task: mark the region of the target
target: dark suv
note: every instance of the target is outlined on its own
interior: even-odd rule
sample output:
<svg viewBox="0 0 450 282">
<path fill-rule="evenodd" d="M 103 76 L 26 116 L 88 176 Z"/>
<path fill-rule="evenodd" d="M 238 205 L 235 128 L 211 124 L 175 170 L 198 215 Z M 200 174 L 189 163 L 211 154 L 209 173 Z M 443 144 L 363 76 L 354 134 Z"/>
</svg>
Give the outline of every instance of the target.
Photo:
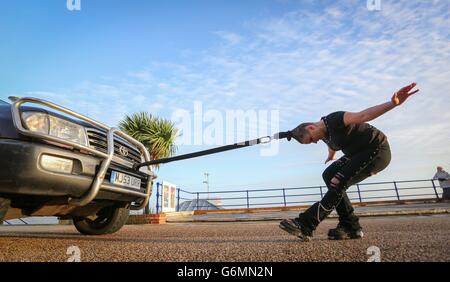
<svg viewBox="0 0 450 282">
<path fill-rule="evenodd" d="M 149 153 L 142 144 L 118 129 L 110 127 L 50 102 L 34 98 L 20 98 L 10 97 L 11 103 L 0 101 L 0 221 L 15 218 L 30 216 L 56 216 L 62 219 L 71 219 L 79 232 L 90 235 L 98 235 L 116 232 L 126 223 L 131 209 L 142 209 L 147 205 L 152 191 L 152 183 L 156 177 L 148 166 L 135 170 L 135 165 L 150 160 Z"/>
</svg>

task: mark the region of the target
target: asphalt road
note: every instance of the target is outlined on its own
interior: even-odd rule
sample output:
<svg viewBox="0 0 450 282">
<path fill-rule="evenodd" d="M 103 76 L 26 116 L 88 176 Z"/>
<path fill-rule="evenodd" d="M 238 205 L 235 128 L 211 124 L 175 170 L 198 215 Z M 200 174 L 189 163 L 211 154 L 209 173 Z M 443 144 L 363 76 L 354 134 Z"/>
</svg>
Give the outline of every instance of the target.
<svg viewBox="0 0 450 282">
<path fill-rule="evenodd" d="M 77 257 L 77 247 L 80 251 L 79 258 L 83 261 L 253 261 L 366 261 L 372 256 L 367 254 L 368 248 L 374 246 L 380 250 L 380 261 L 450 261 L 450 215 L 429 216 L 370 218 L 362 218 L 361 220 L 366 236 L 361 240 L 329 241 L 326 237 L 326 231 L 336 225 L 336 219 L 327 220 L 321 224 L 313 240 L 305 243 L 279 229 L 277 222 L 193 223 L 187 223 L 160 225 L 140 225 L 126 226 L 116 234 L 94 237 L 79 235 L 72 226 L 0 226 L 0 261 L 64 261 Z M 75 249 L 67 249 L 74 245 Z"/>
</svg>

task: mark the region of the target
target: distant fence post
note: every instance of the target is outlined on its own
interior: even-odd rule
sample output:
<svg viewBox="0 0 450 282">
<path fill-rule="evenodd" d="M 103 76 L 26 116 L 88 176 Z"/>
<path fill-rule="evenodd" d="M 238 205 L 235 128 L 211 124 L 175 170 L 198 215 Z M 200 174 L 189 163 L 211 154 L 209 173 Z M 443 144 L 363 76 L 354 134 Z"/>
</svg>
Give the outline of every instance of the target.
<svg viewBox="0 0 450 282">
<path fill-rule="evenodd" d="M 179 212 L 180 202 L 180 188 L 177 188 L 177 206 L 176 211 Z"/>
<path fill-rule="evenodd" d="M 434 190 L 435 194 L 437 199 L 439 199 L 439 195 L 437 191 L 436 186 L 433 179 L 431 180 Z"/>
<path fill-rule="evenodd" d="M 322 186 L 319 186 L 320 190 L 320 193 L 322 199 L 323 197 L 323 193 Z"/>
<path fill-rule="evenodd" d="M 249 197 L 249 192 L 247 189 L 246 193 L 247 207 L 248 208 L 250 208 Z"/>
<path fill-rule="evenodd" d="M 397 198 L 398 201 L 400 201 L 400 197 L 396 181 L 393 182 Z"/>
<path fill-rule="evenodd" d="M 195 193 L 197 194 L 196 209 L 197 211 L 199 208 L 199 192 Z"/>
<path fill-rule="evenodd" d="M 285 189 L 284 188 L 282 189 L 283 193 L 284 207 L 288 206 L 287 205 L 286 198 Z"/>
<path fill-rule="evenodd" d="M 360 203 L 362 203 L 361 191 L 360 190 L 359 184 L 356 184 L 359 198 Z"/>
<path fill-rule="evenodd" d="M 158 215 L 159 211 L 159 200 L 160 196 L 159 191 L 159 187 L 160 183 L 158 181 L 156 184 L 156 212 Z"/>
</svg>

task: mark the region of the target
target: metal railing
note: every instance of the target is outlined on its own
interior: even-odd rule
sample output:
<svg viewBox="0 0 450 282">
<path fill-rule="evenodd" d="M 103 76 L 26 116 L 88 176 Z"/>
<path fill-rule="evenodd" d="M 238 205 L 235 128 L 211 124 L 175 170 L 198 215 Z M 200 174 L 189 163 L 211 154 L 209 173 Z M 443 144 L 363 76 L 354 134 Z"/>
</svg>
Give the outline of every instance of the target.
<svg viewBox="0 0 450 282">
<path fill-rule="evenodd" d="M 202 200 L 206 200 L 221 209 L 245 209 L 267 207 L 285 207 L 311 204 L 320 200 L 325 194 L 328 188 L 325 186 L 309 186 L 307 187 L 273 188 L 269 189 L 251 189 L 229 190 L 206 192 L 200 191 L 192 192 L 177 188 L 176 195 L 176 211 L 180 211 L 180 205 L 185 201 L 194 201 L 194 210 L 200 210 L 208 208 L 201 205 Z M 346 191 L 351 202 L 356 202 L 391 201 L 395 201 L 427 199 L 440 199 L 438 188 L 433 179 L 427 179 L 423 180 L 411 180 L 384 182 L 362 183 L 350 187 Z M 157 183 L 156 190 L 156 210 L 158 214 L 161 210 L 162 194 L 160 190 L 161 184 Z"/>
<path fill-rule="evenodd" d="M 89 190 L 84 196 L 78 199 L 73 198 L 69 199 L 69 204 L 77 206 L 85 206 L 95 199 L 101 189 L 103 190 L 115 193 L 130 195 L 139 197 L 143 199 L 140 204 L 130 207 L 137 210 L 144 208 L 147 204 L 151 195 L 152 190 L 153 174 L 149 175 L 149 179 L 147 183 L 146 192 L 144 193 L 128 190 L 116 185 L 112 185 L 104 181 L 108 169 L 114 157 L 114 136 L 118 136 L 129 142 L 137 147 L 146 161 L 150 161 L 150 157 L 149 153 L 143 144 L 133 138 L 125 133 L 115 128 L 110 127 L 83 115 L 48 101 L 27 97 L 25 98 L 16 98 L 12 99 L 13 103 L 11 107 L 12 111 L 12 117 L 14 125 L 19 132 L 24 135 L 65 145 L 85 151 L 103 159 L 99 169 Z M 36 104 L 47 107 L 86 122 L 94 126 L 105 130 L 107 137 L 107 152 L 105 153 L 87 146 L 57 137 L 42 133 L 28 130 L 22 124 L 20 106 L 26 103 Z"/>
<path fill-rule="evenodd" d="M 28 225 L 29 223 L 21 218 L 19 218 L 15 219 L 15 220 L 19 221 L 21 225 Z M 3 220 L 3 221 L 4 222 L 0 222 L 0 226 L 1 224 L 2 223 L 5 225 L 13 225 L 13 223 L 11 223 L 11 222 L 7 220 Z"/>
</svg>

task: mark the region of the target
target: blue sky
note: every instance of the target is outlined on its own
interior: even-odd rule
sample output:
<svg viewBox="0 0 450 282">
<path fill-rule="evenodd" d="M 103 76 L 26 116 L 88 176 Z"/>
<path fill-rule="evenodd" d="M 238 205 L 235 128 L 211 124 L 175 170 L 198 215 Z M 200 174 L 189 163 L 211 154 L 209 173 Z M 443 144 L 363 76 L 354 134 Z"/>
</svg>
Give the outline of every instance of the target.
<svg viewBox="0 0 450 282">
<path fill-rule="evenodd" d="M 326 114 L 338 110 L 357 111 L 387 101 L 395 90 L 416 80 L 422 92 L 405 104 L 373 122 L 388 135 L 394 153 L 390 167 L 369 181 L 432 178 L 437 164 L 450 171 L 450 80 L 450 1 L 382 1 L 381 11 L 368 11 L 365 1 L 299 1 L 287 0 L 269 1 L 257 0 L 235 1 L 121 1 L 81 0 L 81 11 L 67 11 L 65 0 L 30 1 L 2 1 L 0 9 L 0 99 L 10 96 L 33 96 L 51 100 L 111 125 L 116 125 L 124 115 L 144 110 L 169 119 L 176 109 L 193 110 L 193 101 L 201 101 L 205 109 L 214 109 L 225 113 L 226 109 L 280 110 L 280 130 L 290 129 L 305 121 L 316 121 Z M 160 180 L 168 180 L 187 190 L 201 190 L 204 170 L 210 173 L 211 190 L 247 188 L 271 188 L 293 186 L 320 185 L 327 153 L 325 144 L 303 146 L 293 142 L 281 141 L 279 155 L 268 157 L 260 157 L 260 148 L 251 148 L 165 165 L 157 172 Z M 200 150 L 206 146 L 181 146 L 178 153 Z"/>
</svg>

